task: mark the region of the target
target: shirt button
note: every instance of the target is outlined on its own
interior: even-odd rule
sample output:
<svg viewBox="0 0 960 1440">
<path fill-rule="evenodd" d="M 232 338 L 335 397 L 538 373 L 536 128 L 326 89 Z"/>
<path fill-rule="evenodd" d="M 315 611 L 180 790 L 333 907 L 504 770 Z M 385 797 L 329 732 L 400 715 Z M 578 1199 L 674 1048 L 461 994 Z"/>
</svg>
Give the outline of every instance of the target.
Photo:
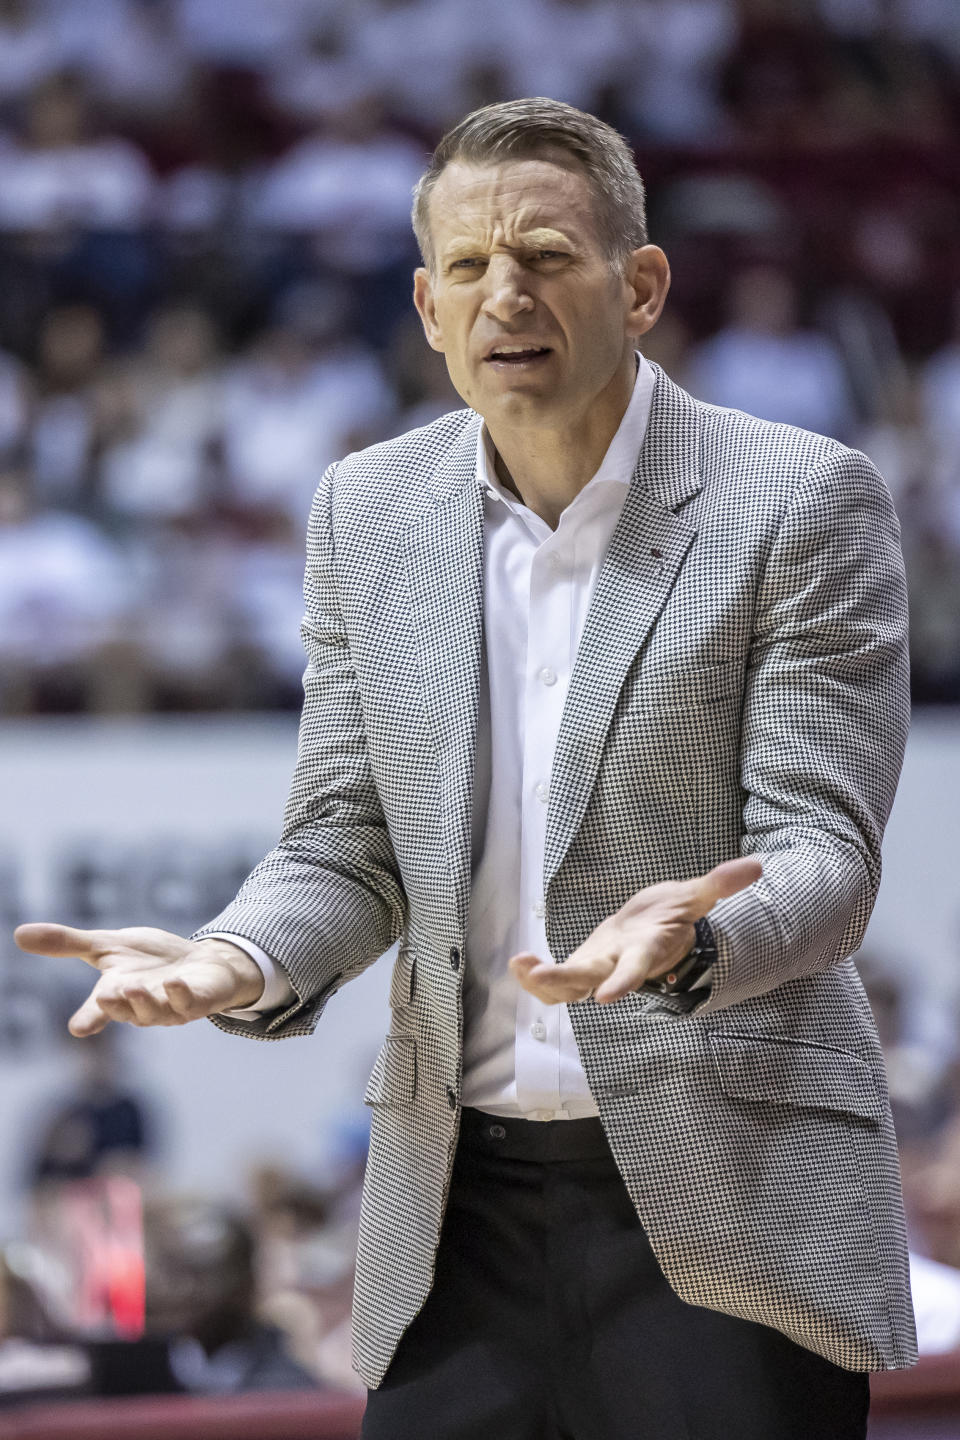
<svg viewBox="0 0 960 1440">
<path fill-rule="evenodd" d="M 500 1124 L 494 1124 L 489 1127 L 489 1135 L 496 1140 L 503 1140 L 506 1136 L 506 1130 L 504 1126 Z"/>
<path fill-rule="evenodd" d="M 543 803 L 547 803 L 549 799 L 550 789 L 549 784 L 544 781 L 539 781 L 534 788 L 534 793 L 537 799 Z"/>
<path fill-rule="evenodd" d="M 538 899 L 531 905 L 532 913 L 538 918 L 543 918 L 546 913 L 546 907 L 544 902 L 542 899 Z"/>
<path fill-rule="evenodd" d="M 538 1020 L 530 1026 L 530 1034 L 535 1040 L 542 1041 L 546 1039 L 547 1031 L 546 1025 L 543 1022 Z"/>
<path fill-rule="evenodd" d="M 550 667 L 542 667 L 538 672 L 538 677 L 545 686 L 553 686 L 557 680 L 557 675 L 554 669 Z"/>
</svg>

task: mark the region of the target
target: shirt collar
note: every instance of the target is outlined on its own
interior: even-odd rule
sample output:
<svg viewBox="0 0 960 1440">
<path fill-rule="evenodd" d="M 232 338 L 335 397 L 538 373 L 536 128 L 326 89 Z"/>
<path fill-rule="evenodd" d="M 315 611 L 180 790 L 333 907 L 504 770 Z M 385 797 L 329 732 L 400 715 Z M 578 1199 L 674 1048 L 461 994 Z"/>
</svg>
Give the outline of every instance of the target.
<svg viewBox="0 0 960 1440">
<path fill-rule="evenodd" d="M 607 481 L 629 486 L 647 430 L 652 401 L 655 379 L 654 369 L 637 351 L 637 374 L 630 402 L 597 471 L 588 483 L 591 488 Z M 485 422 L 482 422 L 478 434 L 476 464 L 476 478 L 485 491 L 509 502 L 518 503 L 513 493 L 505 489 L 495 472 L 495 448 Z"/>
</svg>

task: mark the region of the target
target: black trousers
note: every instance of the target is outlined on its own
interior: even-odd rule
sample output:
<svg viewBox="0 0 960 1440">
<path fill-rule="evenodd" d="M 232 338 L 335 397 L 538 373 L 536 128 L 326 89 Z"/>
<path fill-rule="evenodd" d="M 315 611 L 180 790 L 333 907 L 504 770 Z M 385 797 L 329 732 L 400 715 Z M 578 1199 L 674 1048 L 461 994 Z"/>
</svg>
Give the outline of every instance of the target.
<svg viewBox="0 0 960 1440">
<path fill-rule="evenodd" d="M 868 1375 L 843 1370 L 769 1328 L 682 1302 L 663 1277 L 596 1120 L 547 1122 L 499 1120 L 468 1109 L 464 1115 L 433 1290 L 403 1339 L 381 1386 L 369 1393 L 362 1440 L 864 1440 L 869 1400 Z"/>
</svg>

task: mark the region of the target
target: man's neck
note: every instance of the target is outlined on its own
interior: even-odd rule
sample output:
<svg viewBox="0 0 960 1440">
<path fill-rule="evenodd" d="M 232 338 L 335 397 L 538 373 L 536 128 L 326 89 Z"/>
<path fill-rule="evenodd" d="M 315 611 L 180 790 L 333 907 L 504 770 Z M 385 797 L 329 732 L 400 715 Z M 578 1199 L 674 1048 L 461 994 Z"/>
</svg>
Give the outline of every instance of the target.
<svg viewBox="0 0 960 1440">
<path fill-rule="evenodd" d="M 495 447 L 495 468 L 498 479 L 554 530 L 561 514 L 597 472 L 628 407 L 635 379 L 635 369 L 633 365 L 620 386 L 613 387 L 583 414 L 570 423 L 555 427 L 528 427 L 507 429 L 486 423 Z"/>
</svg>

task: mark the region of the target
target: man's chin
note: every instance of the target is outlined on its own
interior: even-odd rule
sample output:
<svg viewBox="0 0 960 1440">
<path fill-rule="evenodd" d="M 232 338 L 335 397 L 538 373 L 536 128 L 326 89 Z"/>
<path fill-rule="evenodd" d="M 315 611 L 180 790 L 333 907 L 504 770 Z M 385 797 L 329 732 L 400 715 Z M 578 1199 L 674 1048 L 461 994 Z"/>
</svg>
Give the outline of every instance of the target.
<svg viewBox="0 0 960 1440">
<path fill-rule="evenodd" d="M 563 403 L 556 386 L 543 383 L 535 385 L 526 381 L 513 385 L 497 387 L 484 387 L 482 394 L 474 406 L 488 421 L 499 419 L 513 423 L 537 424 L 542 425 L 557 419 L 562 415 Z"/>
</svg>

